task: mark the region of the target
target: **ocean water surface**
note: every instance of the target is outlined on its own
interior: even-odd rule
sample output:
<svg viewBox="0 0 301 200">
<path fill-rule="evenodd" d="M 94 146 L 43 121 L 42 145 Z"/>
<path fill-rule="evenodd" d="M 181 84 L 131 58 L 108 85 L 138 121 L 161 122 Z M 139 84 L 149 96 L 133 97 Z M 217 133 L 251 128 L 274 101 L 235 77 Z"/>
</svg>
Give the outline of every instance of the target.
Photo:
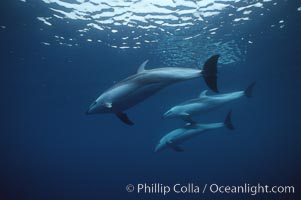
<svg viewBox="0 0 301 200">
<path fill-rule="evenodd" d="M 301 56 L 301 1 L 278 0 L 197 0 L 36 0 L 9 0 L 1 2 L 0 38 L 1 42 L 1 89 L 0 180 L 0 200 L 103 199 L 202 199 L 296 199 L 300 188 L 301 97 L 300 92 Z M 126 112 L 134 122 L 135 126 L 127 126 L 113 115 L 85 115 L 88 106 L 104 91 L 115 83 L 135 73 L 142 62 L 149 58 L 147 68 L 170 67 L 182 67 L 193 68 L 202 67 L 205 61 L 214 54 L 220 54 L 218 66 L 218 86 L 221 93 L 243 90 L 252 82 L 256 81 L 253 97 L 241 99 L 222 108 L 196 117 L 199 123 L 223 122 L 227 113 L 231 109 L 234 132 L 223 128 L 205 132 L 181 145 L 185 152 L 179 153 L 170 150 L 154 153 L 154 149 L 160 138 L 170 131 L 183 126 L 183 122 L 178 119 L 163 120 L 161 115 L 172 106 L 196 97 L 207 87 L 202 78 L 171 85 Z M 203 194 L 146 194 L 128 193 L 125 188 L 128 184 L 136 185 L 141 183 L 171 185 L 179 183 L 185 185 L 191 183 L 202 186 L 206 184 L 231 185 L 255 184 L 270 185 L 294 185 L 296 194 L 260 194 L 256 195 L 220 194 L 207 192 Z"/>
</svg>

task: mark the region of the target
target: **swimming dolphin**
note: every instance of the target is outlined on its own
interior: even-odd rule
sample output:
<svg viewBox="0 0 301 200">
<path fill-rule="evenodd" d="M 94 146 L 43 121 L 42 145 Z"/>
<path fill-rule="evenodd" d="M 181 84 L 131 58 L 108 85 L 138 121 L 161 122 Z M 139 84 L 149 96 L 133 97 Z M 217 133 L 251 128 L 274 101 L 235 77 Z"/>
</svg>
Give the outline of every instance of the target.
<svg viewBox="0 0 301 200">
<path fill-rule="evenodd" d="M 239 91 L 225 94 L 215 95 L 208 96 L 207 93 L 208 91 L 206 90 L 201 93 L 198 98 L 193 99 L 185 102 L 173 107 L 166 112 L 164 113 L 163 118 L 177 118 L 175 117 L 181 118 L 185 121 L 191 123 L 195 123 L 192 119 L 192 117 L 198 114 L 213 110 L 215 108 L 220 107 L 225 104 L 232 101 L 240 98 L 244 96 L 248 97 L 252 97 L 253 88 L 255 84 L 255 82 L 254 82 L 248 86 L 245 91 Z"/>
<path fill-rule="evenodd" d="M 161 89 L 171 84 L 196 78 L 203 76 L 205 81 L 209 88 L 215 92 L 218 92 L 217 83 L 217 62 L 220 55 L 214 55 L 207 60 L 204 65 L 202 70 L 200 69 L 183 68 L 169 67 L 146 70 L 145 67 L 148 61 L 148 60 L 141 64 L 137 73 L 117 83 L 99 96 L 90 106 L 86 112 L 86 114 L 109 113 L 114 113 L 123 122 L 128 125 L 133 125 L 133 123 L 127 116 L 124 111 L 149 97 Z"/>
<path fill-rule="evenodd" d="M 234 128 L 231 121 L 231 110 L 227 115 L 225 120 L 224 123 L 220 123 L 200 124 L 195 124 L 197 123 L 187 125 L 183 128 L 176 129 L 168 133 L 167 135 L 163 136 L 157 145 L 155 149 L 155 152 L 162 151 L 162 150 L 170 148 L 178 152 L 183 152 L 183 150 L 179 145 L 187 140 L 199 135 L 203 132 L 209 130 L 218 128 L 226 126 L 225 127 L 231 130 L 235 129 Z"/>
</svg>

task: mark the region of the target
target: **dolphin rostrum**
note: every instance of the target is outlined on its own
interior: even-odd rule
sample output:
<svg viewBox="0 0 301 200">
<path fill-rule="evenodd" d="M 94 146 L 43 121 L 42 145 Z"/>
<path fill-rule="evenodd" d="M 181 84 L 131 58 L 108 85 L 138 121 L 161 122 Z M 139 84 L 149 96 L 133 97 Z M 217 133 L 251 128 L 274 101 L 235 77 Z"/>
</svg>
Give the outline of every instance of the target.
<svg viewBox="0 0 301 200">
<path fill-rule="evenodd" d="M 182 128 L 176 129 L 163 136 L 157 145 L 155 149 L 155 152 L 162 151 L 162 150 L 170 148 L 178 152 L 182 152 L 184 151 L 179 145 L 188 140 L 194 137 L 199 135 L 203 132 L 209 130 L 218 128 L 226 126 L 225 127 L 231 130 L 235 129 L 234 128 L 231 121 L 231 110 L 227 115 L 225 120 L 224 123 L 217 123 L 203 124 L 191 123 Z"/>
<path fill-rule="evenodd" d="M 245 91 L 240 91 L 229 93 L 217 95 L 213 95 L 209 96 L 205 93 L 209 92 L 206 90 L 201 93 L 198 98 L 192 99 L 180 104 L 173 107 L 166 112 L 164 113 L 163 118 L 181 118 L 185 121 L 191 123 L 195 123 L 192 119 L 192 117 L 198 114 L 210 111 L 227 103 L 240 98 L 244 96 L 248 97 L 252 97 L 253 88 L 255 84 L 255 82 L 254 82 L 248 86 Z"/>
<path fill-rule="evenodd" d="M 218 92 L 217 83 L 217 62 L 220 55 L 214 55 L 207 60 L 204 65 L 202 70 L 200 69 L 183 68 L 171 67 L 161 68 L 146 70 L 145 67 L 148 61 L 148 60 L 141 64 L 137 73 L 117 83 L 103 93 L 91 104 L 86 113 L 86 114 L 109 113 L 114 113 L 123 122 L 128 125 L 133 125 L 133 123 L 127 116 L 124 111 L 149 97 L 161 89 L 171 84 L 196 78 L 203 76 L 205 81 L 209 88 L 215 92 Z"/>
</svg>

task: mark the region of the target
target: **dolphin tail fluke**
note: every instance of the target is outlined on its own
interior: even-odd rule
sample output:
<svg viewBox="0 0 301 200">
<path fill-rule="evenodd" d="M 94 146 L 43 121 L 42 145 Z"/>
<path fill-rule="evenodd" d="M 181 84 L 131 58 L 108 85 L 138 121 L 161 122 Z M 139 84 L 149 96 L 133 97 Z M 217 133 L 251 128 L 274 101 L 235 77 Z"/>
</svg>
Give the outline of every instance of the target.
<svg viewBox="0 0 301 200">
<path fill-rule="evenodd" d="M 128 116 L 124 113 L 116 113 L 116 115 L 120 120 L 126 124 L 131 126 L 135 124 L 128 118 Z"/>
<path fill-rule="evenodd" d="M 219 92 L 217 86 L 217 64 L 219 56 L 220 55 L 214 55 L 208 59 L 205 63 L 203 67 L 202 74 L 207 85 L 211 90 L 217 93 Z"/>
<path fill-rule="evenodd" d="M 247 88 L 246 88 L 244 92 L 245 96 L 250 98 L 251 97 L 253 96 L 253 88 L 256 82 L 251 83 Z"/>
<path fill-rule="evenodd" d="M 233 130 L 234 130 L 234 127 L 231 120 L 231 115 L 232 111 L 230 110 L 228 113 L 224 122 L 224 124 L 228 129 Z"/>
</svg>

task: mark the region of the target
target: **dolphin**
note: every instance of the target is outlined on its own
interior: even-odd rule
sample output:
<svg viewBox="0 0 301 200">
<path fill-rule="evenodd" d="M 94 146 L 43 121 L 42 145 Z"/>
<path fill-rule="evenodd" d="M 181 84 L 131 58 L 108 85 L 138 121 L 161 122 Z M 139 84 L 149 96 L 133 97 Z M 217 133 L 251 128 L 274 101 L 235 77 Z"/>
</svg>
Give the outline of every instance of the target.
<svg viewBox="0 0 301 200">
<path fill-rule="evenodd" d="M 215 92 L 218 92 L 217 83 L 217 64 L 219 55 L 214 55 L 205 62 L 203 69 L 180 68 L 174 67 L 161 68 L 146 70 L 145 67 L 148 61 L 148 60 L 142 63 L 138 69 L 137 73 L 117 83 L 103 93 L 91 104 L 85 114 L 90 114 L 113 113 L 123 122 L 128 125 L 132 125 L 134 124 L 128 117 L 124 111 L 132 107 L 155 93 L 165 87 L 174 83 L 197 78 L 202 76 L 209 88 Z"/>
<path fill-rule="evenodd" d="M 234 127 L 231 121 L 231 111 L 229 111 L 224 122 L 225 123 L 220 123 L 200 124 L 195 123 L 193 124 L 187 124 L 185 127 L 173 130 L 161 138 L 154 151 L 157 152 L 170 148 L 176 151 L 177 152 L 182 152 L 184 151 L 179 145 L 187 140 L 199 135 L 203 132 L 209 130 L 218 128 L 226 126 L 225 127 L 231 130 L 234 130 Z"/>
<path fill-rule="evenodd" d="M 192 123 L 196 123 L 192 119 L 192 117 L 198 114 L 210 111 L 221 106 L 226 104 L 232 101 L 240 98 L 244 96 L 248 97 L 252 97 L 253 89 L 255 82 L 254 82 L 248 86 L 244 91 L 240 91 L 229 93 L 217 95 L 213 95 L 209 96 L 207 94 L 208 90 L 203 91 L 199 96 L 198 98 L 192 99 L 180 104 L 173 107 L 163 114 L 163 118 L 180 118 L 187 122 Z"/>
</svg>

